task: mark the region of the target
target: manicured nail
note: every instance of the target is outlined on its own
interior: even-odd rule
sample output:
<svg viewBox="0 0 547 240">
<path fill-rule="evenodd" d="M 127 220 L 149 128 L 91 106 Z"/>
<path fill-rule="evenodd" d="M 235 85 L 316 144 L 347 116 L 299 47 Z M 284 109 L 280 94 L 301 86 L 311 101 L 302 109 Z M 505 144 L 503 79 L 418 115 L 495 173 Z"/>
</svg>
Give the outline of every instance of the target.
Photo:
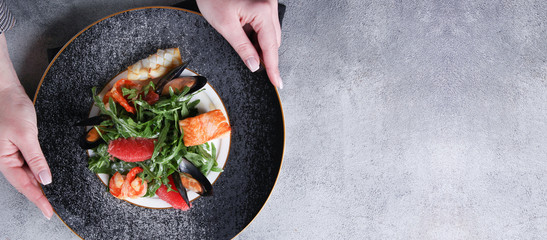
<svg viewBox="0 0 547 240">
<path fill-rule="evenodd" d="M 281 77 L 280 78 L 279 76 L 277 80 L 279 89 L 283 89 L 283 83 Z"/>
<path fill-rule="evenodd" d="M 46 170 L 42 170 L 38 175 L 40 179 L 40 182 L 44 185 L 50 184 L 52 182 L 52 178 L 50 172 Z"/>
<path fill-rule="evenodd" d="M 45 219 L 51 220 L 51 216 L 49 217 L 43 212 L 42 212 L 44 216 L 45 217 L 47 218 Z"/>
<path fill-rule="evenodd" d="M 245 62 L 248 68 L 253 72 L 257 71 L 259 68 L 259 64 L 256 58 L 254 57 L 249 57 Z"/>
</svg>

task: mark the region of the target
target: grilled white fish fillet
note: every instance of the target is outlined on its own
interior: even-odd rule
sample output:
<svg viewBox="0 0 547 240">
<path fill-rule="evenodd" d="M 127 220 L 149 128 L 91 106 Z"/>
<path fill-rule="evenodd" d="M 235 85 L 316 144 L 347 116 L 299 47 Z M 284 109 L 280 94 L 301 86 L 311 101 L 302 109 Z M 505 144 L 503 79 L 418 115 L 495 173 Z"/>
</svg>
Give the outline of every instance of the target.
<svg viewBox="0 0 547 240">
<path fill-rule="evenodd" d="M 128 80 L 144 80 L 156 78 L 164 75 L 172 69 L 182 63 L 182 61 L 180 53 L 179 48 L 170 48 L 165 50 L 159 49 L 156 53 L 151 55 L 144 59 L 140 60 L 136 63 L 128 67 Z"/>
</svg>

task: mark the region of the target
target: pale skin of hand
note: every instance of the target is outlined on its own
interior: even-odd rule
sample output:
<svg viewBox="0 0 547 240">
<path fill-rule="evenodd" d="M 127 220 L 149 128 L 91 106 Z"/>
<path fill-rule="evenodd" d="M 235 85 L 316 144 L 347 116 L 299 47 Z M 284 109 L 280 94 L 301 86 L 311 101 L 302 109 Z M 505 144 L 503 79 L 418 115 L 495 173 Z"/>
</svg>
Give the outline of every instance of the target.
<svg viewBox="0 0 547 240">
<path fill-rule="evenodd" d="M 269 78 L 273 85 L 281 89 L 283 86 L 278 67 L 278 52 L 281 42 L 281 31 L 278 16 L 278 4 L 276 0 L 196 0 L 197 4 L 203 16 L 230 44 L 235 50 L 250 70 L 254 72 L 259 69 L 259 54 L 247 36 L 243 28 L 247 23 L 256 32 L 259 45 L 262 51 L 262 58 Z"/>
<path fill-rule="evenodd" d="M 53 214 L 53 208 L 47 199 L 43 194 L 39 185 L 40 183 L 45 185 L 51 183 L 52 179 L 50 170 L 42 152 L 38 140 L 38 133 L 36 115 L 34 106 L 21 85 L 9 57 L 5 35 L 0 33 L 0 171 L 10 184 L 38 207 L 42 212 L 46 218 L 50 219 Z"/>
</svg>

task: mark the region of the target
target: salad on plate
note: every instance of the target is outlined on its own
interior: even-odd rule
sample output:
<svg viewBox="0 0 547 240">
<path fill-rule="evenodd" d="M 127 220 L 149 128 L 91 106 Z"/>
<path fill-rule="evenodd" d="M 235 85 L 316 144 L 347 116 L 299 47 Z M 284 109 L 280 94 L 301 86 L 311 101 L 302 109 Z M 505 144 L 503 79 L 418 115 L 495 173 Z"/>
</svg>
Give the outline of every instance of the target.
<svg viewBox="0 0 547 240">
<path fill-rule="evenodd" d="M 97 115 L 81 121 L 75 125 L 91 127 L 80 139 L 80 147 L 89 150 L 88 168 L 99 176 L 108 187 L 110 192 L 114 197 L 132 202 L 138 200 L 145 201 L 159 201 L 178 209 L 187 210 L 192 206 L 187 191 L 203 196 L 211 196 L 213 192 L 208 176 L 223 171 L 217 162 L 218 154 L 214 141 L 230 138 L 231 128 L 228 120 L 221 109 L 215 109 L 205 112 L 200 111 L 198 105 L 202 99 L 195 96 L 202 95 L 208 79 L 201 76 L 179 76 L 189 62 L 183 63 L 178 47 L 162 50 L 132 65 L 124 72 L 111 81 L 99 94 L 96 88 L 92 89 L 94 104 L 98 111 Z"/>
</svg>

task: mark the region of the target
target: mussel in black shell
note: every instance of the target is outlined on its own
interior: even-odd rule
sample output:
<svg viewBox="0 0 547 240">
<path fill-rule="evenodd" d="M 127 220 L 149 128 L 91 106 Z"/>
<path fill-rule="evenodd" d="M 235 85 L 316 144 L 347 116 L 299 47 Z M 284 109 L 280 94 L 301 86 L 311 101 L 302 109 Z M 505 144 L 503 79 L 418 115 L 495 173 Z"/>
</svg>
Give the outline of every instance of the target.
<svg viewBox="0 0 547 240">
<path fill-rule="evenodd" d="M 92 128 L 89 130 L 79 138 L 79 145 L 84 149 L 90 149 L 94 148 L 98 146 L 102 143 L 104 143 L 104 141 L 100 136 L 96 129 Z M 105 121 L 111 118 L 110 117 L 106 115 L 100 115 L 82 120 L 73 125 L 76 126 L 94 126 L 98 125 L 104 121 Z"/>
<path fill-rule="evenodd" d="M 213 191 L 212 186 L 208 179 L 202 174 L 200 170 L 187 160 L 183 158 L 179 168 L 180 174 L 175 173 L 173 178 L 178 191 L 180 192 L 182 197 L 188 202 L 188 198 L 186 192 L 186 190 L 194 191 L 195 192 L 202 196 L 209 196 L 213 195 Z M 179 178 L 175 177 L 179 174 Z"/>
<path fill-rule="evenodd" d="M 98 146 L 102 143 L 104 143 L 104 141 L 100 136 L 98 132 L 95 128 L 92 128 L 79 138 L 79 145 L 84 149 L 90 149 L 94 148 Z"/>
<path fill-rule="evenodd" d="M 163 89 L 162 94 L 163 95 L 169 95 L 169 88 L 172 87 L 175 92 L 175 93 L 179 93 L 180 91 L 184 90 L 184 87 L 189 87 L 190 89 L 191 90 L 187 93 L 189 94 L 193 93 L 202 88 L 206 85 L 207 81 L 207 78 L 202 76 L 182 76 L 184 77 L 179 77 L 172 80 L 167 83 Z"/>
<path fill-rule="evenodd" d="M 82 120 L 74 124 L 74 126 L 93 126 L 98 125 L 104 121 L 109 120 L 110 118 L 109 116 L 105 115 L 100 115 L 96 116 Z"/>
</svg>

